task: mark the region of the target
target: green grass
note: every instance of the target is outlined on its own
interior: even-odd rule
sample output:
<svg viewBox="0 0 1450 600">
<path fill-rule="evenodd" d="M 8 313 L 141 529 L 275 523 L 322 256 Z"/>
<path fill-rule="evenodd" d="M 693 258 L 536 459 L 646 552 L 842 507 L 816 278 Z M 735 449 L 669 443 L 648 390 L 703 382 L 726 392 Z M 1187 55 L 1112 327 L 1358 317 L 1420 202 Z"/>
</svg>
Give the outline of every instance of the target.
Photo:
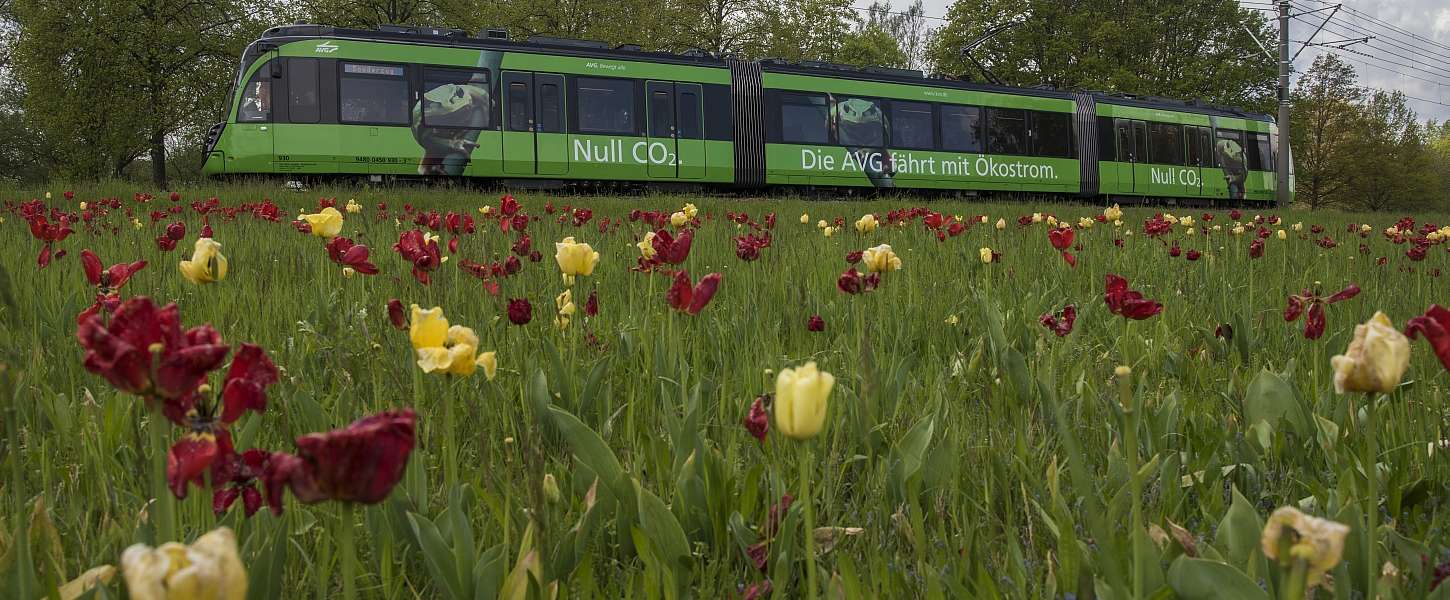
<svg viewBox="0 0 1450 600">
<path fill-rule="evenodd" d="M 798 461 L 808 447 L 815 525 L 862 528 L 817 558 L 817 587 L 854 597 L 1090 597 L 1173 596 L 1173 587 L 1226 594 L 1229 583 L 1191 587 L 1181 543 L 1147 533 L 1182 526 L 1203 556 L 1219 555 L 1254 583 L 1279 591 L 1283 576 L 1257 551 L 1262 520 L 1277 506 L 1290 505 L 1352 525 L 1344 560 L 1332 574 L 1338 594 L 1369 589 L 1360 512 L 1371 489 L 1377 507 L 1376 563 L 1391 562 L 1401 573 L 1380 588 L 1385 597 L 1422 597 L 1434 565 L 1444 562 L 1450 454 L 1426 449 L 1446 436 L 1449 376 L 1422 341 L 1415 342 L 1405 384 L 1352 424 L 1350 406 L 1364 410 L 1366 398 L 1333 394 L 1329 357 L 1344 352 L 1356 324 L 1383 310 L 1399 328 L 1434 302 L 1449 304 L 1446 244 L 1414 263 L 1380 233 L 1403 215 L 1280 212 L 1289 240 L 1267 239 L 1264 258 L 1249 259 L 1251 235 L 1231 236 L 1228 211 L 1213 211 L 1220 233 L 1167 237 L 1206 255 L 1192 264 L 1141 232 L 1150 209 L 1128 209 L 1121 229 L 1103 223 L 1078 232 L 1077 268 L 1069 268 L 1048 243 L 1045 223 L 1019 228 L 1016 218 L 1037 210 L 1073 223 L 1102 207 L 896 198 L 849 202 L 702 196 L 572 197 L 520 194 L 534 247 L 545 254 L 491 295 L 456 264 L 505 258 L 515 237 L 483 221 L 424 287 L 390 247 L 410 224 L 374 219 L 377 203 L 478 214 L 497 193 L 427 188 L 320 188 L 298 193 L 249 184 L 183 188 L 185 201 L 217 195 L 226 206 L 270 197 L 283 207 L 283 222 L 211 220 L 231 272 L 218 285 L 192 286 L 177 271 L 201 225 L 187 208 L 188 237 L 170 254 L 152 243 L 170 219 L 153 224 L 145 213 L 170 201 L 133 205 L 131 185 L 78 186 L 74 203 L 112 195 L 137 208 L 138 231 L 118 209 L 101 220 L 120 226 L 117 234 L 80 231 L 59 245 L 70 254 L 41 271 L 34 264 L 40 247 L 17 214 L 2 212 L 0 266 L 9 275 L 0 316 L 6 395 L 0 554 L 14 556 L 39 499 L 58 536 L 27 551 L 42 584 L 57 571 L 44 558 L 56 555 L 65 578 L 117 560 L 127 545 L 154 537 L 139 517 L 152 495 L 148 409 L 83 369 L 74 316 L 92 301 L 77 256 L 90 247 L 106 262 L 149 261 L 122 292 L 179 304 L 185 326 L 211 322 L 229 344 L 260 343 L 284 372 L 265 413 L 245 415 L 233 430 L 239 446 L 291 451 L 294 436 L 341 426 L 375 410 L 411 406 L 419 412 L 418 444 L 405 477 L 386 503 L 344 513 L 336 503 L 302 505 L 289 497 L 283 516 L 211 515 L 209 494 L 198 490 L 175 504 L 185 542 L 220 524 L 236 529 L 255 597 L 272 584 L 282 598 L 339 597 L 338 519 L 355 516 L 360 594 L 368 598 L 447 598 L 450 584 L 430 564 L 407 514 L 438 524 L 444 546 L 472 535 L 443 565 L 484 563 L 477 597 L 486 598 L 531 546 L 562 597 L 730 597 L 767 576 L 784 597 L 806 594 L 799 501 L 770 551 L 770 574 L 756 572 L 744 552 L 781 494 L 800 492 Z M 693 277 L 722 272 L 720 293 L 698 316 L 674 313 L 664 301 L 669 278 L 632 272 L 643 223 L 598 231 L 601 219 L 621 220 L 633 208 L 675 211 L 687 201 L 698 205 L 702 223 L 685 266 Z M 383 307 L 390 298 L 444 309 L 449 321 L 476 329 L 482 350 L 498 351 L 499 376 L 447 380 L 417 373 L 406 334 L 390 328 Z M 824 433 L 803 446 L 773 432 L 762 446 L 740 424 L 753 397 L 773 390 L 775 372 L 813 360 L 837 378 Z M 348 217 L 342 234 L 369 245 L 382 275 L 344 278 L 317 238 L 294 232 L 289 219 L 323 195 L 357 199 L 364 211 Z M 595 274 L 574 284 L 576 302 L 597 291 L 601 312 L 560 332 L 552 326 L 553 297 L 565 289 L 552 257 L 554 241 L 573 235 L 603 255 Z M 835 289 L 847 252 L 890 243 L 905 264 L 872 293 L 851 297 Z M 1281 317 L 1288 295 L 1306 287 L 1332 293 L 1352 282 L 1364 289 L 1357 298 L 1328 307 L 1327 333 L 1313 342 Z M 917 219 L 901 227 L 885 223 L 886 211 L 910 206 L 1009 223 L 1004 231 L 982 224 L 940 243 Z M 1104 274 L 1117 273 L 1167 308 L 1160 316 L 1133 324 L 1107 312 L 1102 299 Z M 772 244 L 755 263 L 736 258 L 726 210 L 779 217 Z M 1080 309 L 1075 331 L 1058 339 L 1036 320 L 1070 303 Z M 546 201 L 593 209 L 588 225 L 558 224 L 542 210 Z M 1112 373 L 1119 364 L 1132 364 L 1135 412 L 1123 413 Z M 507 298 L 531 300 L 534 321 L 520 328 L 503 317 Z M 1375 428 L 1380 478 L 1370 487 L 1364 457 L 1367 423 Z M 880 230 L 860 236 L 849 225 L 868 211 L 883 218 Z M 22 561 L 0 559 L 0 580 L 19 586 Z M 1267 406 L 1292 415 L 1257 426 L 1247 418 Z M 848 225 L 827 239 L 814 222 L 838 217 Z M 1313 224 L 1341 242 L 1331 251 L 1314 244 Z M 551 503 L 541 486 L 546 473 L 557 479 L 562 500 Z M 598 475 L 600 503 L 587 518 L 585 497 Z M 0 198 L 24 202 L 46 190 L 8 190 Z M 1003 253 L 1000 264 L 981 264 L 982 246 Z M 457 453 L 458 474 L 446 478 L 444 452 Z M 1360 221 L 1374 226 L 1366 239 L 1344 231 Z M 1213 337 L 1216 325 L 1233 324 L 1232 343 Z M 615 474 L 590 429 L 623 466 Z M 825 318 L 824 333 L 805 330 L 812 314 Z M 1445 224 L 1450 216 L 1422 214 L 1416 219 Z"/>
</svg>

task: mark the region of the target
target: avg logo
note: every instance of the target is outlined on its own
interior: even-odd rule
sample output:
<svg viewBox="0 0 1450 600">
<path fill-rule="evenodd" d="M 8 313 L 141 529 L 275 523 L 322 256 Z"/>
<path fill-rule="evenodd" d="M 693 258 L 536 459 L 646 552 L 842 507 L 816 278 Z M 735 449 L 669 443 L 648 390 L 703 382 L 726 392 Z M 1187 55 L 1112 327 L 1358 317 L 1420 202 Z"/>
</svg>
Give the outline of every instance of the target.
<svg viewBox="0 0 1450 600">
<path fill-rule="evenodd" d="M 340 48 L 338 46 L 328 41 L 321 42 L 315 48 L 315 52 L 329 54 L 334 52 Z"/>
</svg>

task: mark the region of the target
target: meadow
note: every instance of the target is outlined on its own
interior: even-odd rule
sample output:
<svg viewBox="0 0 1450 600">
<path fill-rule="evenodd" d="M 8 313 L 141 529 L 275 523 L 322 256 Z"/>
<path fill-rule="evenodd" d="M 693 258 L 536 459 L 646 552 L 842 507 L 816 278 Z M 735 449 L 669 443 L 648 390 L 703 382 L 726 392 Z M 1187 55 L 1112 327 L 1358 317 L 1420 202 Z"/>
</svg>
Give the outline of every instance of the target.
<svg viewBox="0 0 1450 600">
<path fill-rule="evenodd" d="M 5 434 L 0 516 L 0 597 L 71 597 L 56 588 L 89 573 L 88 597 L 151 598 L 121 557 L 132 544 L 188 543 L 221 526 L 234 532 L 243 575 L 227 561 L 196 581 L 231 581 L 224 598 L 541 598 L 1366 598 L 1450 598 L 1450 512 L 1450 339 L 1438 360 L 1426 328 L 1409 345 L 1408 369 L 1377 391 L 1337 393 L 1333 360 L 1378 311 L 1400 332 L 1437 303 L 1450 306 L 1450 215 L 1148 208 L 902 197 L 848 201 L 660 195 L 617 197 L 514 193 L 424 187 L 284 189 L 262 183 L 191 186 L 172 195 L 121 184 L 0 190 L 0 412 Z M 231 354 L 166 362 L 165 343 L 146 348 L 140 370 L 106 377 L 101 336 L 144 298 L 177 305 L 181 329 L 210 324 Z M 82 264 L 87 249 L 104 265 L 147 261 L 78 325 L 99 294 Z M 297 438 L 381 414 L 397 421 L 379 436 Z M 340 212 L 339 235 L 368 248 L 375 275 L 327 233 L 326 204 Z M 271 462 L 218 471 L 217 438 Z M 183 269 L 206 225 L 226 260 L 206 259 Z M 1402 345 L 1368 325 L 1378 337 L 1363 360 L 1392 362 Z M 430 307 L 477 337 L 429 329 Z M 75 232 L 46 243 L 34 215 Z M 269 376 L 244 345 L 255 344 L 276 367 Z M 167 454 L 187 476 L 166 481 Z M 144 389 L 116 385 L 127 376 L 142 378 Z M 567 237 L 592 249 L 556 249 Z"/>
</svg>

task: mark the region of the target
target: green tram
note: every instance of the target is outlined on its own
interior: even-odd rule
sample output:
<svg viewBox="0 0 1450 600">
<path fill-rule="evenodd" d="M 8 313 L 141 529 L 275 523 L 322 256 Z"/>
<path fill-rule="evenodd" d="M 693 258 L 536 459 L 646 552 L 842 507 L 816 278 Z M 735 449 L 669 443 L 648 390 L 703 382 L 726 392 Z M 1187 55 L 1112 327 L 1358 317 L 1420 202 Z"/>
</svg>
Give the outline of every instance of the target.
<svg viewBox="0 0 1450 600">
<path fill-rule="evenodd" d="M 1273 202 L 1275 154 L 1280 151 L 1276 125 L 1270 116 L 1167 99 L 977 84 L 921 75 L 916 71 L 777 61 L 726 60 L 697 52 L 674 54 L 554 38 L 508 39 L 504 32 L 487 31 L 477 38 L 455 30 L 386 27 L 377 31 L 291 24 L 270 29 L 244 52 L 224 122 L 211 127 L 204 172 L 217 176 L 271 174 L 291 177 L 362 176 L 377 180 L 411 177 L 485 178 L 523 186 L 618 182 L 746 189 L 789 186 L 843 190 L 885 188 L 1058 194 L 1121 201 L 1168 199 L 1241 204 Z"/>
</svg>

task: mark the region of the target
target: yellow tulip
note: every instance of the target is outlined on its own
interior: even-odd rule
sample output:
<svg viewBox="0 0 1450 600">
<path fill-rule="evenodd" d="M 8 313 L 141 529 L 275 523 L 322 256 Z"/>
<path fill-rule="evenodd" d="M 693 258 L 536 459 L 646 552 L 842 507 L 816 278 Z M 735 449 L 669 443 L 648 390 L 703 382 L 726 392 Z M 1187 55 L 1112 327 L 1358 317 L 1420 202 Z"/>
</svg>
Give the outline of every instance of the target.
<svg viewBox="0 0 1450 600">
<path fill-rule="evenodd" d="M 1117 203 L 1112 206 L 1104 209 L 1103 214 L 1104 218 L 1110 221 L 1117 221 L 1122 219 L 1123 212 Z"/>
<path fill-rule="evenodd" d="M 1179 225 L 1185 227 L 1193 227 L 1195 223 L 1193 218 L 1190 216 L 1186 216 L 1179 219 L 1178 222 Z"/>
<path fill-rule="evenodd" d="M 636 244 L 642 257 L 646 260 L 650 260 L 654 258 L 656 253 L 652 243 L 656 235 L 653 231 L 646 233 L 643 239 Z"/>
<path fill-rule="evenodd" d="M 1287 233 L 1285 229 L 1280 229 L 1276 231 L 1276 235 L 1279 240 L 1287 240 Z"/>
<path fill-rule="evenodd" d="M 957 325 L 960 321 L 959 315 L 954 314 L 947 317 L 944 321 L 944 323 L 950 325 Z"/>
<path fill-rule="evenodd" d="M 88 207 L 88 203 L 84 201 L 83 201 L 79 203 L 79 208 L 81 211 L 85 211 Z"/>
<path fill-rule="evenodd" d="M 836 230 L 834 227 L 828 226 L 822 230 L 824 237 L 832 237 Z"/>
<path fill-rule="evenodd" d="M 683 211 L 677 211 L 670 215 L 670 221 L 673 226 L 677 228 L 683 227 L 689 220 L 689 218 Z"/>
<path fill-rule="evenodd" d="M 1083 229 L 1090 229 L 1094 225 L 1094 221 L 1090 218 L 1086 217 L 1081 217 L 1078 222 L 1078 226 Z"/>
<path fill-rule="evenodd" d="M 301 215 L 303 219 L 311 226 L 311 233 L 315 236 L 327 239 L 335 237 L 340 233 L 343 225 L 343 214 L 333 207 L 327 207 L 318 213 Z"/>
<path fill-rule="evenodd" d="M 345 278 L 350 278 L 354 276 L 356 272 L 355 268 L 349 267 L 345 267 L 341 270 Z"/>
<path fill-rule="evenodd" d="M 1170 213 L 1168 213 L 1163 216 L 1163 219 L 1171 224 L 1176 224 L 1180 221 L 1177 217 Z"/>
<path fill-rule="evenodd" d="M 225 278 L 228 268 L 228 262 L 225 256 L 220 253 L 221 244 L 210 238 L 198 238 L 195 244 L 192 259 L 179 262 L 180 271 L 187 280 L 195 284 L 214 283 Z"/>
<path fill-rule="evenodd" d="M 869 272 L 882 273 L 888 273 L 900 269 L 902 265 L 901 259 L 895 254 L 890 245 L 883 244 L 866 250 L 862 254 L 862 260 Z"/>
<path fill-rule="evenodd" d="M 698 210 L 696 206 L 691 203 L 686 203 L 680 212 L 683 212 L 688 219 L 693 219 L 697 216 Z"/>
<path fill-rule="evenodd" d="M 859 234 L 867 234 L 875 231 L 878 225 L 876 218 L 873 214 L 866 214 L 855 222 L 855 227 Z"/>
<path fill-rule="evenodd" d="M 799 222 L 802 224 L 809 224 L 810 221 L 810 217 L 808 213 L 803 213 L 800 217 Z"/>
<path fill-rule="evenodd" d="M 828 221 L 822 219 L 817 221 L 816 225 L 818 229 L 826 229 L 829 225 Z"/>
<path fill-rule="evenodd" d="M 1241 225 L 1236 225 L 1232 230 L 1233 235 L 1238 236 L 1242 235 L 1245 231 L 1245 228 Z"/>
<path fill-rule="evenodd" d="M 494 209 L 490 206 L 486 206 L 479 207 L 478 211 L 482 214 L 486 216 L 491 214 Z"/>
<path fill-rule="evenodd" d="M 481 365 L 483 359 L 476 356 L 479 341 L 474 331 L 467 327 L 455 325 L 447 329 L 444 343 L 437 346 L 417 348 L 417 365 L 426 373 L 442 373 L 450 375 L 469 376 L 473 374 L 477 366 Z"/>
<path fill-rule="evenodd" d="M 1038 223 L 1042 222 L 1044 216 L 1040 213 L 1033 213 L 1031 216 L 1031 223 Z"/>
<path fill-rule="evenodd" d="M 357 203 L 355 199 L 350 199 L 345 206 L 346 212 L 352 214 L 356 214 L 361 212 L 362 208 L 361 204 Z"/>
<path fill-rule="evenodd" d="M 1303 226 L 1301 222 L 1295 222 L 1297 223 L 1293 224 L 1292 229 L 1297 232 L 1302 231 Z"/>
<path fill-rule="evenodd" d="M 601 257 L 588 243 L 576 243 L 573 237 L 567 237 L 562 241 L 556 243 L 556 261 L 567 283 L 572 283 L 574 276 L 590 276 Z"/>
<path fill-rule="evenodd" d="M 777 428 L 783 435 L 796 440 L 810 439 L 819 433 L 825 421 L 829 395 L 834 384 L 834 377 L 829 373 L 818 370 L 815 362 L 809 362 L 795 369 L 784 369 L 777 375 L 774 414 Z"/>
<path fill-rule="evenodd" d="M 988 247 L 982 247 L 979 251 L 979 256 L 982 263 L 986 264 L 990 264 L 993 260 L 993 251 Z"/>
<path fill-rule="evenodd" d="M 1337 522 L 1307 515 L 1293 507 L 1285 506 L 1273 511 L 1261 535 L 1261 548 L 1265 556 L 1272 560 L 1284 560 L 1279 555 L 1284 536 L 1288 535 L 1291 555 L 1295 558 L 1304 560 L 1307 566 L 1307 585 L 1312 587 L 1320 582 L 1323 575 L 1333 569 L 1341 560 L 1347 536 L 1350 530 L 1348 526 Z"/>
<path fill-rule="evenodd" d="M 1047 224 L 1051 227 L 1055 227 L 1058 225 L 1058 221 L 1055 216 L 1047 216 L 1046 219 Z"/>
<path fill-rule="evenodd" d="M 1386 236 L 1392 237 L 1398 235 L 1400 232 L 1398 228 L 1394 226 L 1389 226 L 1391 227 L 1386 228 L 1384 232 Z M 1369 227 L 1368 225 L 1364 225 L 1361 230 L 1363 231 L 1363 227 Z"/>
<path fill-rule="evenodd" d="M 999 230 L 1005 230 L 1006 226 L 1007 226 L 1006 222 L 1004 218 L 999 218 L 995 224 L 995 229 Z"/>
<path fill-rule="evenodd" d="M 131 223 L 135 229 L 142 229 L 144 226 L 142 222 L 137 218 L 132 218 Z"/>
<path fill-rule="evenodd" d="M 988 218 L 986 215 L 982 215 L 979 222 L 982 224 L 987 224 L 988 222 Z"/>
<path fill-rule="evenodd" d="M 497 373 L 497 360 L 495 351 L 489 351 L 479 355 L 477 361 L 477 365 L 483 369 L 486 379 L 492 382 L 495 378 Z"/>
<path fill-rule="evenodd" d="M 202 536 L 190 546 L 171 541 L 156 548 L 141 544 L 132 545 L 122 553 L 121 563 L 126 586 L 131 598 L 138 600 L 243 600 L 247 594 L 248 581 L 246 571 L 238 554 L 235 536 L 229 528 L 220 527 Z"/>
<path fill-rule="evenodd" d="M 1332 357 L 1331 362 L 1334 373 L 1334 382 L 1337 393 L 1356 392 L 1373 392 L 1388 393 L 1398 386 L 1408 366 L 1410 349 L 1409 340 L 1398 330 L 1384 313 L 1378 311 L 1369 321 L 1355 327 L 1354 336 L 1344 354 Z"/>
</svg>

